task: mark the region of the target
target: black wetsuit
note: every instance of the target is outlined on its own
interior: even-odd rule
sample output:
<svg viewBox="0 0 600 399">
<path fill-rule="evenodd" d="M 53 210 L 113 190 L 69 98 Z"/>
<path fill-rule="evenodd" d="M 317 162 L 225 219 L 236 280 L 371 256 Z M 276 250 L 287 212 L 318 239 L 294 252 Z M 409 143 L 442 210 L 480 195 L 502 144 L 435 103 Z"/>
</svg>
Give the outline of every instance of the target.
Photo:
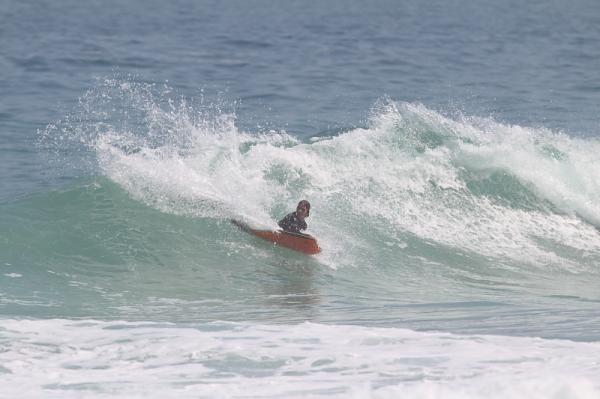
<svg viewBox="0 0 600 399">
<path fill-rule="evenodd" d="M 306 230 L 307 226 L 306 222 L 300 221 L 297 217 L 296 212 L 292 212 L 279 221 L 278 224 L 283 230 L 294 233 L 300 233 L 301 230 Z"/>
</svg>

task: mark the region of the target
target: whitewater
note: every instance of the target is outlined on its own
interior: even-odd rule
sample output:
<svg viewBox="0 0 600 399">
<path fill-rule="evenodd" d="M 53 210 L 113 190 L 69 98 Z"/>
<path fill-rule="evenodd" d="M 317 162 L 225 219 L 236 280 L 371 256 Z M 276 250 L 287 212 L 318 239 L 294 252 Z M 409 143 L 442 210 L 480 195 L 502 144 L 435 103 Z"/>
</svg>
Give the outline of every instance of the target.
<svg viewBox="0 0 600 399">
<path fill-rule="evenodd" d="M 600 166 L 598 140 L 574 138 L 551 131 L 499 123 L 490 118 L 444 115 L 419 104 L 383 99 L 374 105 L 364 126 L 300 140 L 284 131 L 245 132 L 237 127 L 235 115 L 213 105 L 201 107 L 171 93 L 172 89 L 110 78 L 82 97 L 74 113 L 38 132 L 38 143 L 60 174 L 74 166 L 89 173 L 62 189 L 2 203 L 3 276 L 12 281 L 0 297 L 4 309 L 2 367 L 8 396 L 39 397 L 249 397 L 321 397 L 550 397 L 589 398 L 598 394 L 600 324 L 597 317 L 600 240 L 595 173 Z M 324 251 L 311 258 L 275 246 L 239 232 L 227 221 L 234 216 L 268 229 L 300 198 L 309 198 L 313 205 L 309 225 Z M 122 116 L 107 124 L 105 115 L 117 102 Z"/>
<path fill-rule="evenodd" d="M 600 160 L 599 85 L 600 2 L 589 0 L 564 2 L 528 1 L 431 2 L 330 0 L 326 2 L 210 1 L 0 1 L 0 398 L 452 398 L 597 399 L 600 395 Z M 307 232 L 316 237 L 323 252 L 310 257 L 260 240 L 229 223 L 234 218 L 260 229 L 272 229 L 303 198 L 312 203 Z"/>
</svg>

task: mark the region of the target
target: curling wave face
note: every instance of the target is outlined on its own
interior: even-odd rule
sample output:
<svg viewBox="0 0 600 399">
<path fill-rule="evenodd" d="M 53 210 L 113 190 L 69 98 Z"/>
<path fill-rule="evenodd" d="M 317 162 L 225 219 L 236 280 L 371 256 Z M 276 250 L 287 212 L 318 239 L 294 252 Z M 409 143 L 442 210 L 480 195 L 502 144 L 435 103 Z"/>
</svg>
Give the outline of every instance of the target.
<svg viewBox="0 0 600 399">
<path fill-rule="evenodd" d="M 54 164 L 86 170 L 85 176 L 65 188 L 1 204 L 0 248 L 11 284 L 0 296 L 9 313 L 69 317 L 79 316 L 155 320 L 314 320 L 383 325 L 402 323 L 412 328 L 440 328 L 460 332 L 502 332 L 591 339 L 595 336 L 592 316 L 598 297 L 597 289 L 600 236 L 596 227 L 600 212 L 597 203 L 598 140 L 578 139 L 540 129 L 504 125 L 490 119 L 445 116 L 422 105 L 385 100 L 374 106 L 366 125 L 331 136 L 318 135 L 302 140 L 283 131 L 247 132 L 237 127 L 235 115 L 226 105 L 179 99 L 168 89 L 117 80 L 108 80 L 82 98 L 79 111 L 40 133 L 40 145 L 54 155 Z M 312 202 L 309 232 L 317 237 L 323 252 L 312 259 L 258 242 L 228 224 L 228 218 L 237 217 L 258 227 L 275 228 L 278 219 L 295 206 L 300 197 Z M 578 308 L 580 323 L 576 329 L 561 312 L 568 312 L 572 305 Z M 548 317 L 562 320 L 540 332 Z M 466 321 L 474 313 L 482 316 L 477 325 Z M 421 304 L 427 304 L 429 317 L 423 318 Z M 519 303 L 538 304 L 540 308 L 520 307 Z M 441 304 L 452 300 L 452 310 Z M 512 317 L 497 319 L 508 312 Z"/>
<path fill-rule="evenodd" d="M 317 207 L 308 224 L 331 256 L 322 256 L 333 267 L 353 263 L 365 253 L 375 262 L 383 241 L 402 250 L 413 239 L 469 256 L 492 258 L 498 263 L 519 263 L 566 268 L 574 271 L 592 269 L 598 262 L 600 239 L 596 227 L 600 225 L 599 184 L 595 177 L 600 169 L 600 141 L 593 139 L 577 139 L 545 130 L 505 125 L 489 119 L 458 117 L 452 119 L 419 104 L 399 103 L 387 99 L 374 108 L 366 127 L 351 129 L 333 137 L 314 137 L 305 143 L 284 132 L 246 133 L 236 127 L 234 114 L 224 112 L 218 107 L 199 112 L 184 101 L 175 102 L 156 95 L 148 86 L 119 81 L 107 81 L 100 92 L 114 103 L 115 97 L 136 116 L 137 131 L 130 129 L 132 122 L 87 126 L 86 137 L 77 136 L 92 148 L 102 173 L 125 189 L 133 198 L 164 212 L 210 218 L 242 217 L 263 226 L 270 226 L 300 198 L 310 198 Z M 86 109 L 102 109 L 97 103 L 101 95 L 87 96 Z"/>
</svg>

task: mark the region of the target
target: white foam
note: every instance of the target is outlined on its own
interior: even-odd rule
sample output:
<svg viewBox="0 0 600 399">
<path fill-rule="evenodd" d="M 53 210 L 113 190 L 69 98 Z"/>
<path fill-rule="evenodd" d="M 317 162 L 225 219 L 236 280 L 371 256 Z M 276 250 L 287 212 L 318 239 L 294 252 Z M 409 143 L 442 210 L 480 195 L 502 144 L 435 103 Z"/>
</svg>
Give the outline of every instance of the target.
<svg viewBox="0 0 600 399">
<path fill-rule="evenodd" d="M 105 129 L 92 140 L 103 173 L 126 189 L 135 198 L 165 212 L 213 218 L 242 217 L 261 227 L 274 227 L 277 220 L 295 207 L 298 199 L 307 198 L 314 204 L 308 224 L 325 250 L 318 259 L 332 266 L 370 262 L 380 250 L 371 238 L 374 232 L 404 244 L 407 236 L 415 236 L 427 242 L 500 260 L 499 264 L 516 262 L 563 268 L 573 271 L 590 270 L 598 260 L 600 236 L 592 224 L 600 225 L 600 185 L 596 178 L 600 169 L 600 141 L 593 139 L 576 139 L 544 130 L 504 125 L 488 119 L 466 118 L 450 119 L 421 105 L 388 102 L 376 109 L 368 127 L 355 129 L 337 136 L 302 143 L 284 132 L 253 134 L 239 131 L 234 114 L 220 112 L 198 115 L 184 102 L 165 107 L 138 84 L 117 88 L 127 104 L 145 115 L 146 134 L 135 134 L 123 128 Z M 538 208 L 513 206 L 490 195 L 473 193 L 469 187 L 473 179 L 484 179 L 492 173 L 503 173 L 517 180 L 531 196 L 536 195 Z M 550 203 L 555 209 L 549 211 L 543 201 Z"/>
<path fill-rule="evenodd" d="M 199 325 L 57 320 L 19 320 L 5 319 L 0 321 L 0 338 L 3 348 L 0 354 L 1 395 L 7 397 L 35 398 L 46 397 L 75 398 L 162 398 L 166 397 L 197 398 L 350 397 L 373 398 L 549 398 L 578 399 L 597 398 L 600 393 L 600 343 L 580 343 L 568 341 L 496 336 L 465 336 L 443 333 L 426 333 L 394 328 L 375 328 L 307 323 L 296 325 L 252 325 L 232 323 L 212 323 Z"/>
</svg>

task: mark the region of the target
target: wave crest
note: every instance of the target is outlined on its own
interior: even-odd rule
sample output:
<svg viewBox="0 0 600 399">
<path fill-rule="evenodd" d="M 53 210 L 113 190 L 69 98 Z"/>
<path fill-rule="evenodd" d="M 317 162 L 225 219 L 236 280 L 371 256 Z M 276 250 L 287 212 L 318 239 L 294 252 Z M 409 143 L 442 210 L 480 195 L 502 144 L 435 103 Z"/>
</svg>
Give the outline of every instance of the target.
<svg viewBox="0 0 600 399">
<path fill-rule="evenodd" d="M 385 245 L 399 246 L 405 255 L 423 256 L 414 239 L 467 256 L 472 256 L 530 263 L 559 265 L 578 270 L 599 260 L 600 238 L 595 226 L 600 226 L 600 206 L 595 200 L 600 194 L 600 184 L 596 178 L 600 169 L 600 141 L 593 139 L 580 139 L 542 129 L 506 125 L 489 118 L 447 117 L 422 105 L 385 100 L 374 106 L 368 126 L 304 142 L 283 131 L 255 133 L 241 131 L 236 125 L 235 113 L 219 104 L 205 104 L 174 97 L 172 89 L 109 79 L 81 100 L 80 124 L 69 123 L 60 136 L 87 147 L 99 171 L 128 191 L 136 199 L 164 212 L 213 218 L 242 217 L 264 226 L 275 226 L 275 222 L 301 198 L 309 198 L 315 207 L 308 225 L 321 239 L 331 262 L 341 256 L 349 263 L 379 261 Z M 430 260 L 443 262 L 443 257 L 429 256 Z M 383 262 L 397 262 L 392 255 Z"/>
</svg>

